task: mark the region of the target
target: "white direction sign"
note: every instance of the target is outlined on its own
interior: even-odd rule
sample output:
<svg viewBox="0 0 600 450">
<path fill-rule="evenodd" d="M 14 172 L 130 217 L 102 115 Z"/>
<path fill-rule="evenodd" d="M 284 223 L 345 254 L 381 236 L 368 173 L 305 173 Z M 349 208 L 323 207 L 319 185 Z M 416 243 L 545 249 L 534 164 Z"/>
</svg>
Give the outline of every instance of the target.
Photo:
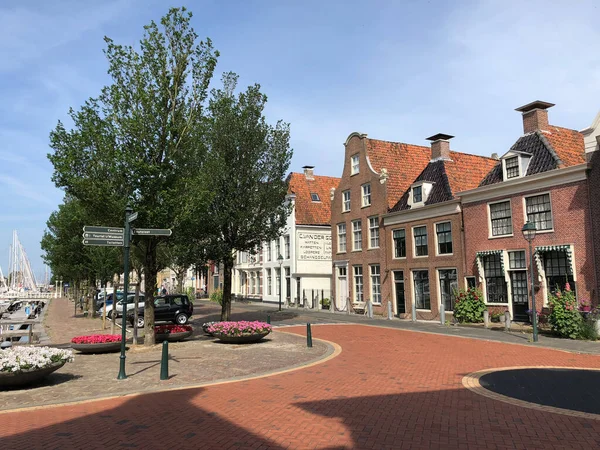
<svg viewBox="0 0 600 450">
<path fill-rule="evenodd" d="M 123 240 L 124 236 L 123 234 L 118 234 L 100 233 L 96 233 L 84 232 L 83 237 L 85 238 L 92 239 L 96 239 Z"/>
<path fill-rule="evenodd" d="M 111 227 L 91 226 L 84 226 L 83 229 L 84 232 L 103 233 L 114 234 L 118 234 L 123 235 L 124 233 L 124 229 L 122 228 Z"/>
<path fill-rule="evenodd" d="M 128 222 L 130 223 L 137 219 L 138 216 L 138 212 L 134 212 L 127 218 Z"/>
<path fill-rule="evenodd" d="M 172 230 L 168 229 L 150 229 L 137 228 L 133 229 L 133 234 L 137 235 L 158 236 L 171 236 L 172 232 Z"/>
</svg>

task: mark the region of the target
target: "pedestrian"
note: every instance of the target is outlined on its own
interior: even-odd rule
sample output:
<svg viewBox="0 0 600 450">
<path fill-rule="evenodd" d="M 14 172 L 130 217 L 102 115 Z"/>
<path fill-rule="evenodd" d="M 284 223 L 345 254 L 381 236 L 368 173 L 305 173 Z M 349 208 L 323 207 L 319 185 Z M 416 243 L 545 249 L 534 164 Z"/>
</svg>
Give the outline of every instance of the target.
<svg viewBox="0 0 600 450">
<path fill-rule="evenodd" d="M 167 293 L 167 291 L 165 287 L 163 285 L 162 291 L 162 295 L 166 295 Z"/>
</svg>

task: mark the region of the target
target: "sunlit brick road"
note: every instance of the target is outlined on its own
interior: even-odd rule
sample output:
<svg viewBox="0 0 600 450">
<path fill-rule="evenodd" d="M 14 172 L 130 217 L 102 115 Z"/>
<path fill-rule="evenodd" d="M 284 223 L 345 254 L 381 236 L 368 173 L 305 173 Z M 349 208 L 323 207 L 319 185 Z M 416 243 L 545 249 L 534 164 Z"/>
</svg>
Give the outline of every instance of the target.
<svg viewBox="0 0 600 450">
<path fill-rule="evenodd" d="M 144 449 L 315 448 L 436 448 L 511 449 L 600 448 L 600 420 L 580 418 L 519 407 L 478 395 L 462 387 L 461 378 L 470 372 L 493 367 L 544 365 L 592 367 L 600 368 L 600 357 L 476 340 L 355 325 L 326 325 L 313 327 L 313 336 L 340 343 L 343 350 L 339 356 L 320 365 L 262 379 L 188 390 L 166 392 L 30 411 L 0 414 L 0 441 L 2 449 L 111 449 L 134 448 Z M 303 329 L 285 328 L 302 334 Z"/>
</svg>

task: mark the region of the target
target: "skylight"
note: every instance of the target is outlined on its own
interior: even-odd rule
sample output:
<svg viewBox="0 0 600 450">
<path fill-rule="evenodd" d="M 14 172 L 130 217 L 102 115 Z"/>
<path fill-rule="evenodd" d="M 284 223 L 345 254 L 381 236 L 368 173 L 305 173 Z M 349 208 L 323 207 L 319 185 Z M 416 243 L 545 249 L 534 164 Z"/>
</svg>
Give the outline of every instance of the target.
<svg viewBox="0 0 600 450">
<path fill-rule="evenodd" d="M 311 193 L 311 198 L 313 202 L 320 202 L 320 198 L 318 194 L 316 193 Z"/>
</svg>

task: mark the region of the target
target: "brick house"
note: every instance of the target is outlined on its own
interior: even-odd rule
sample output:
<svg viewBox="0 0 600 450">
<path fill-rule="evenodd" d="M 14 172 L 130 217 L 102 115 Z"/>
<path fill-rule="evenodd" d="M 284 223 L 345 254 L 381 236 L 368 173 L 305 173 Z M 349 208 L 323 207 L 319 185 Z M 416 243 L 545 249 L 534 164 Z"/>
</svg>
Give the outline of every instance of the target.
<svg viewBox="0 0 600 450">
<path fill-rule="evenodd" d="M 459 288 L 466 288 L 465 271 L 463 220 L 460 201 L 456 196 L 457 192 L 476 188 L 484 177 L 498 162 L 494 159 L 450 151 L 449 135 L 438 134 L 431 137 L 431 158 L 429 162 L 404 193 L 388 214 L 384 215 L 382 232 L 391 243 L 386 247 L 382 288 L 384 306 L 391 299 L 393 313 L 401 318 L 409 318 L 429 320 L 440 318 L 442 303 L 447 314 L 451 315 L 454 307 L 454 291 Z"/>
<path fill-rule="evenodd" d="M 553 104 L 537 101 L 516 109 L 522 113 L 524 133 L 486 176 L 479 187 L 459 193 L 463 207 L 465 240 L 466 275 L 469 281 L 481 287 L 490 310 L 499 312 L 508 310 L 515 320 L 526 320 L 530 303 L 528 293 L 528 275 L 532 269 L 534 273 L 536 303 L 539 309 L 547 305 L 548 294 L 557 286 L 563 289 L 567 280 L 574 289 L 579 300 L 590 299 L 597 304 L 597 287 L 595 271 L 588 183 L 588 165 L 585 158 L 583 134 L 578 131 L 550 125 L 548 121 L 548 110 Z M 520 230 L 528 219 L 536 225 L 537 233 L 534 242 L 534 269 L 529 264 L 528 244 Z"/>
<path fill-rule="evenodd" d="M 339 184 L 339 178 L 314 175 L 314 166 L 305 166 L 303 173 L 290 173 L 287 178 L 288 192 L 285 200 L 292 205 L 292 210 L 287 219 L 287 224 L 279 238 L 269 242 L 264 242 L 255 254 L 240 251 L 236 256 L 233 272 L 232 293 L 239 296 L 268 302 L 277 303 L 281 294 L 282 302 L 303 303 L 304 298 L 308 302 L 330 296 L 332 267 L 331 260 L 331 211 L 330 192 Z M 282 259 L 278 260 L 280 254 Z"/>
<path fill-rule="evenodd" d="M 345 310 L 352 309 L 352 304 L 360 304 L 369 299 L 374 303 L 374 313 L 382 314 L 384 310 L 381 288 L 382 278 L 381 265 L 386 261 L 386 250 L 390 245 L 387 233 L 380 232 L 382 217 L 393 207 L 430 160 L 430 147 L 370 139 L 365 134 L 351 133 L 345 143 L 344 167 L 339 185 L 331 197 L 332 256 L 334 273 L 332 286 L 334 303 L 336 310 Z"/>
</svg>

